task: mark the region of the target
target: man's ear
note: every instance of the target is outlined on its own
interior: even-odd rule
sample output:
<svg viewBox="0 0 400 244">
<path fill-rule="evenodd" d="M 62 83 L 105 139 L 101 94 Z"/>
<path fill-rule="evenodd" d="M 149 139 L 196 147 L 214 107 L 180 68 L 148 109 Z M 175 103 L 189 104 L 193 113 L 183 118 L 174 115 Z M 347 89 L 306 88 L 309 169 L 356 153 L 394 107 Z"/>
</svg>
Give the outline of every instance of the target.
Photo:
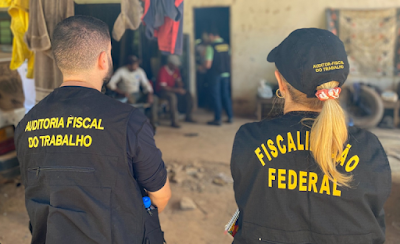
<svg viewBox="0 0 400 244">
<path fill-rule="evenodd" d="M 108 56 L 106 52 L 107 51 L 102 51 L 104 52 L 101 52 L 98 58 L 98 68 L 101 70 L 107 70 L 108 68 Z"/>
</svg>

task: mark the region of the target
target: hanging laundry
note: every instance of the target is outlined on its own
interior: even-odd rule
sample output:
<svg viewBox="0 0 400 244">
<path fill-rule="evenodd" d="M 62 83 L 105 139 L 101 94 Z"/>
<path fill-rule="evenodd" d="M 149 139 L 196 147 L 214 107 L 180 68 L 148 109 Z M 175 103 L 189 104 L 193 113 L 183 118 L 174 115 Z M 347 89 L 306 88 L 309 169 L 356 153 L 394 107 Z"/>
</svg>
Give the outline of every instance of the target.
<svg viewBox="0 0 400 244">
<path fill-rule="evenodd" d="M 13 0 L 1 0 L 0 3 L 0 8 L 7 8 L 11 5 L 11 1 Z"/>
<path fill-rule="evenodd" d="M 63 80 L 63 77 L 61 72 L 54 61 L 51 49 L 51 39 L 55 26 L 64 19 L 74 15 L 74 0 L 30 0 L 30 5 L 29 26 L 24 39 L 29 49 L 35 52 L 35 70 L 34 74 L 36 94 L 36 102 L 40 101 L 56 88 L 60 86 Z"/>
<path fill-rule="evenodd" d="M 158 39 L 159 50 L 168 54 L 182 54 L 183 42 L 183 0 L 171 0 L 167 1 L 159 0 L 145 0 L 145 7 L 144 14 L 142 19 L 146 26 L 145 34 L 149 39 L 156 38 Z"/>
<path fill-rule="evenodd" d="M 28 28 L 29 18 L 29 0 L 12 0 L 7 2 L 8 12 L 12 19 L 10 28 L 14 36 L 13 41 L 12 59 L 10 63 L 10 69 L 15 70 L 19 68 L 23 64 L 26 59 L 28 59 L 28 67 L 27 78 L 33 78 L 34 66 L 34 53 L 30 50 L 28 48 L 23 39 L 24 35 Z"/>
<path fill-rule="evenodd" d="M 36 98 L 34 80 L 26 77 L 27 75 L 28 67 L 27 62 L 24 62 L 17 70 L 21 78 L 24 96 L 25 96 L 24 106 L 27 114 L 28 111 L 33 108 L 36 103 L 35 96 Z"/>
<path fill-rule="evenodd" d="M 139 0 L 122 0 L 121 3 L 121 12 L 114 24 L 112 35 L 113 37 L 116 41 L 120 41 L 120 40 L 125 32 L 126 29 L 136 30 L 140 26 L 141 22 L 141 17 L 143 13 L 143 9 Z"/>
<path fill-rule="evenodd" d="M 9 69 L 10 62 L 0 62 L 0 111 L 9 111 L 12 113 L 13 110 L 19 109 L 24 107 L 24 100 L 25 100 L 22 83 L 19 75 L 17 71 Z M 2 119 L 0 114 L 0 124 Z"/>
</svg>

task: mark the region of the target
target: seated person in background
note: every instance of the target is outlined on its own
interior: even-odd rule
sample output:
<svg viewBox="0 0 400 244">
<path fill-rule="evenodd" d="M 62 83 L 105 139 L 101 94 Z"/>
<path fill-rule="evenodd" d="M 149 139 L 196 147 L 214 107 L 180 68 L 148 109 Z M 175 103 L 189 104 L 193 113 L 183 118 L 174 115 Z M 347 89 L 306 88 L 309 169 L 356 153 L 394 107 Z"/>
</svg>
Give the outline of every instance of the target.
<svg viewBox="0 0 400 244">
<path fill-rule="evenodd" d="M 136 56 L 132 55 L 127 57 L 127 64 L 116 71 L 108 84 L 108 88 L 128 98 L 128 104 L 147 103 L 151 104 L 151 121 L 153 125 L 158 122 L 157 113 L 157 106 L 158 102 L 153 100 L 157 99 L 153 95 L 153 89 L 151 84 L 148 79 L 143 69 L 139 68 L 139 60 Z M 141 85 L 143 89 L 143 92 L 141 92 L 140 87 Z"/>
<path fill-rule="evenodd" d="M 195 122 L 192 118 L 193 100 L 191 95 L 184 87 L 179 70 L 180 60 L 178 56 L 174 55 L 170 55 L 168 58 L 168 63 L 160 69 L 157 79 L 156 91 L 158 96 L 162 99 L 168 100 L 171 116 L 171 126 L 175 128 L 180 128 L 178 121 L 178 97 L 182 98 L 185 102 L 186 112 L 186 122 Z"/>
</svg>

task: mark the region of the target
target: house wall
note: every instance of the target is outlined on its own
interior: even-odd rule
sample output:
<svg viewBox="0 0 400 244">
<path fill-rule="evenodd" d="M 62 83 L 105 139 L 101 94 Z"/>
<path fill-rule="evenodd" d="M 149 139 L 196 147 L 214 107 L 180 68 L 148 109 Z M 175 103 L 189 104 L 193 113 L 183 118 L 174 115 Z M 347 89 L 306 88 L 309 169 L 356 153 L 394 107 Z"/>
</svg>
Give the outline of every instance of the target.
<svg viewBox="0 0 400 244">
<path fill-rule="evenodd" d="M 240 0 L 184 0 L 184 33 L 190 34 L 192 53 L 194 53 L 194 8 L 209 7 L 230 7 L 231 21 L 232 75 L 232 92 L 235 114 L 250 115 L 254 114 L 255 109 L 256 89 L 260 79 L 266 79 L 271 82 L 275 82 L 274 73 L 274 64 L 266 63 L 266 58 L 269 52 L 276 46 L 291 32 L 295 29 L 299 28 L 310 27 L 325 28 L 326 23 L 325 16 L 325 9 L 330 8 L 372 9 L 379 8 L 400 7 L 400 1 L 394 0 L 354 0 L 350 1 L 340 0 L 254 0 L 250 1 Z M 194 55 L 192 55 L 191 72 L 192 93 L 195 94 L 195 76 Z M 381 81 L 388 86 L 393 85 L 393 80 L 385 80 Z"/>
</svg>

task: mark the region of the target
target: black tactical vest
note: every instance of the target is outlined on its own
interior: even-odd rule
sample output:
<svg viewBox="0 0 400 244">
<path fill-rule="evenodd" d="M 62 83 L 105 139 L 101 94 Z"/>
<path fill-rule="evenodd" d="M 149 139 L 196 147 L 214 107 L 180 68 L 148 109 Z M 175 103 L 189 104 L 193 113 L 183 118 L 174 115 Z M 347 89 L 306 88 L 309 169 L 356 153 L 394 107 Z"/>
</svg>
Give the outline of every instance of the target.
<svg viewBox="0 0 400 244">
<path fill-rule="evenodd" d="M 212 43 L 211 46 L 213 47 L 214 51 L 214 55 L 211 68 L 210 69 L 210 73 L 213 75 L 218 75 L 223 73 L 230 72 L 230 59 L 229 50 L 230 48 L 228 44 L 223 42 L 219 43 L 220 42 L 216 43 Z"/>
<path fill-rule="evenodd" d="M 131 243 L 142 243 L 144 233 L 143 226 L 143 217 L 145 212 L 139 187 L 129 169 L 126 148 L 126 135 L 128 119 L 134 108 L 116 101 L 93 89 L 81 87 L 63 87 L 57 89 L 44 99 L 29 112 L 20 123 L 16 131 L 16 143 L 18 156 L 21 166 L 22 179 L 26 189 L 26 205 L 32 227 L 32 243 L 66 244 L 79 243 L 92 244 Z"/>
<path fill-rule="evenodd" d="M 310 121 L 301 121 L 305 118 L 316 118 L 317 113 L 295 112 L 290 112 L 278 118 L 243 125 L 236 134 L 232 155 L 231 168 L 234 181 L 235 199 L 240 210 L 240 214 L 238 222 L 239 230 L 234 239 L 234 244 L 254 244 L 258 243 L 279 244 L 283 243 L 302 244 L 383 244 L 385 239 L 385 223 L 383 206 L 390 193 L 391 187 L 391 174 L 390 167 L 386 154 L 376 136 L 367 131 L 352 127 L 348 129 L 349 136 L 337 167 L 338 171 L 354 177 L 350 188 L 342 187 L 327 178 L 312 157 L 310 143 L 310 127 L 302 125 Z"/>
</svg>

